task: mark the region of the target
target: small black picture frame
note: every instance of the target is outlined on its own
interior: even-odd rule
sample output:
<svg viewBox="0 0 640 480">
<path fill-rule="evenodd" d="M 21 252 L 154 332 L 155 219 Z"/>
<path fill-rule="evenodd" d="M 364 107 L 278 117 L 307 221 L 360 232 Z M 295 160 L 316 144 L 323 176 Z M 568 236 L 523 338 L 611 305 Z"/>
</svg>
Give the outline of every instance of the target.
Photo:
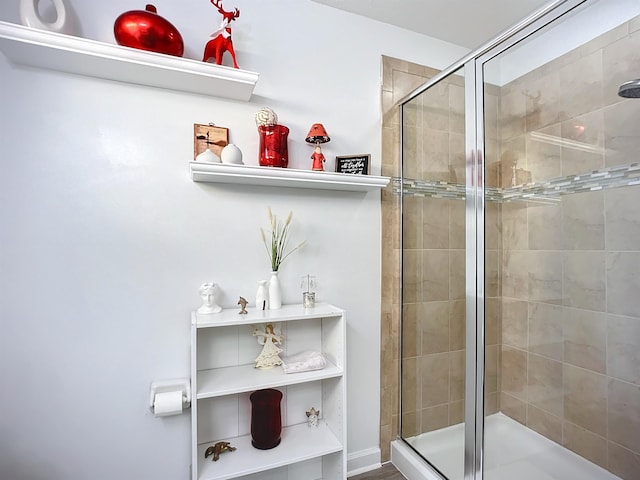
<svg viewBox="0 0 640 480">
<path fill-rule="evenodd" d="M 357 155 L 341 156 L 336 156 L 335 165 L 335 171 L 339 173 L 365 175 L 369 175 L 370 169 L 370 154 L 361 154 Z"/>
</svg>

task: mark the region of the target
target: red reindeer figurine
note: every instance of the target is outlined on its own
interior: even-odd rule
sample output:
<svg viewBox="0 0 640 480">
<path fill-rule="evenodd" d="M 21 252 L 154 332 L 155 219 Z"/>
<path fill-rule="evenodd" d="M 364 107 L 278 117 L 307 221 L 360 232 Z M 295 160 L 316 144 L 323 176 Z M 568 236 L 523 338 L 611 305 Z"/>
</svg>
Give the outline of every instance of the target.
<svg viewBox="0 0 640 480">
<path fill-rule="evenodd" d="M 231 29 L 228 25 L 241 15 L 237 8 L 232 12 L 224 11 L 221 4 L 221 0 L 211 0 L 211 2 L 223 16 L 220 26 L 215 32 L 211 34 L 212 39 L 206 44 L 203 59 L 204 63 L 214 57 L 216 64 L 221 65 L 224 52 L 229 51 L 232 57 L 233 63 L 235 68 L 239 68 L 237 63 L 232 41 L 231 36 Z"/>
</svg>

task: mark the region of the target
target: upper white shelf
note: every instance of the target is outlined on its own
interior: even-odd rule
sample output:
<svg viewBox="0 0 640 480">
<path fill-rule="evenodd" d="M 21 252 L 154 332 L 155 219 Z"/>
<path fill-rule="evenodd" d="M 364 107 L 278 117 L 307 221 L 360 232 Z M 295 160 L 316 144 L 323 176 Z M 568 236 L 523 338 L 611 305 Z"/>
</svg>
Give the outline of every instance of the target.
<svg viewBox="0 0 640 480">
<path fill-rule="evenodd" d="M 344 312 L 340 309 L 327 303 L 319 302 L 312 308 L 305 308 L 300 304 L 283 305 L 281 309 L 275 309 L 259 310 L 251 307 L 247 308 L 247 314 L 239 314 L 239 307 L 236 309 L 225 309 L 221 312 L 216 314 L 203 314 L 192 311 L 192 323 L 196 324 L 197 328 L 217 327 L 239 325 L 249 325 L 263 323 L 305 320 L 317 318 L 340 317 Z"/>
<path fill-rule="evenodd" d="M 256 73 L 189 59 L 139 50 L 114 44 L 108 44 L 88 39 L 35 29 L 0 21 L 0 48 L 8 59 L 14 63 L 100 78 L 186 92 L 246 101 L 250 99 L 259 75 Z"/>
<path fill-rule="evenodd" d="M 312 188 L 330 190 L 355 191 L 366 191 L 383 188 L 388 185 L 390 178 L 386 177 L 303 170 L 217 163 L 190 162 L 191 180 L 198 182 L 224 183 L 283 187 Z"/>
</svg>

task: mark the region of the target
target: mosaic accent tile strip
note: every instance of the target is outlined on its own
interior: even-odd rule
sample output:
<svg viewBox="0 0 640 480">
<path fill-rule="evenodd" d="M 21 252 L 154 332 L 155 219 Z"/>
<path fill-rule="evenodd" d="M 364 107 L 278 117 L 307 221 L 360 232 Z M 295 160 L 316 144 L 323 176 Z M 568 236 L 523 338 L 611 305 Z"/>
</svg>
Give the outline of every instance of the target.
<svg viewBox="0 0 640 480">
<path fill-rule="evenodd" d="M 405 178 L 402 186 L 402 179 L 398 177 L 393 177 L 392 180 L 394 184 L 394 193 L 399 194 L 402 187 L 403 189 L 403 194 L 410 196 L 455 199 L 465 199 L 465 185 L 441 181 L 424 181 Z"/>
<path fill-rule="evenodd" d="M 640 163 L 631 163 L 585 173 L 555 178 L 541 182 L 536 182 L 502 189 L 490 187 L 486 188 L 486 201 L 495 202 L 503 203 L 517 201 L 529 201 L 549 203 L 557 203 L 560 196 L 612 188 L 640 185 Z M 443 181 L 425 181 L 405 178 L 403 183 L 401 178 L 393 177 L 394 194 L 402 194 L 410 196 L 427 197 L 464 200 L 466 195 L 466 189 L 465 185 Z"/>
<path fill-rule="evenodd" d="M 466 186 L 462 184 L 443 181 L 424 181 L 404 178 L 404 195 L 409 196 L 426 197 L 462 200 L 466 199 Z M 498 202 L 502 202 L 502 191 L 497 188 L 489 187 L 485 189 L 487 201 Z M 399 195 L 401 187 L 401 180 L 398 176 L 392 178 L 394 186 L 394 193 Z"/>
<path fill-rule="evenodd" d="M 620 165 L 590 172 L 551 179 L 546 181 L 528 184 L 516 187 L 511 187 L 502 191 L 502 202 L 518 200 L 528 200 L 530 196 L 539 197 L 556 197 L 564 195 L 594 191 L 611 188 L 631 186 L 640 184 L 640 163 L 631 163 L 633 164 Z"/>
</svg>

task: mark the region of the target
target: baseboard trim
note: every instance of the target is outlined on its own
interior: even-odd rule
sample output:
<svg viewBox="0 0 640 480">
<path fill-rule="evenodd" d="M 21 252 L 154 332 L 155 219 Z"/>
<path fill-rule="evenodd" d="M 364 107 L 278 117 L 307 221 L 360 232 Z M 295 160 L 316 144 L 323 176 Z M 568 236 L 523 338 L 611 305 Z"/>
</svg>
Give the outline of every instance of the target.
<svg viewBox="0 0 640 480">
<path fill-rule="evenodd" d="M 373 470 L 381 467 L 381 452 L 379 448 L 370 448 L 347 455 L 347 477 L 353 476 Z"/>
</svg>

